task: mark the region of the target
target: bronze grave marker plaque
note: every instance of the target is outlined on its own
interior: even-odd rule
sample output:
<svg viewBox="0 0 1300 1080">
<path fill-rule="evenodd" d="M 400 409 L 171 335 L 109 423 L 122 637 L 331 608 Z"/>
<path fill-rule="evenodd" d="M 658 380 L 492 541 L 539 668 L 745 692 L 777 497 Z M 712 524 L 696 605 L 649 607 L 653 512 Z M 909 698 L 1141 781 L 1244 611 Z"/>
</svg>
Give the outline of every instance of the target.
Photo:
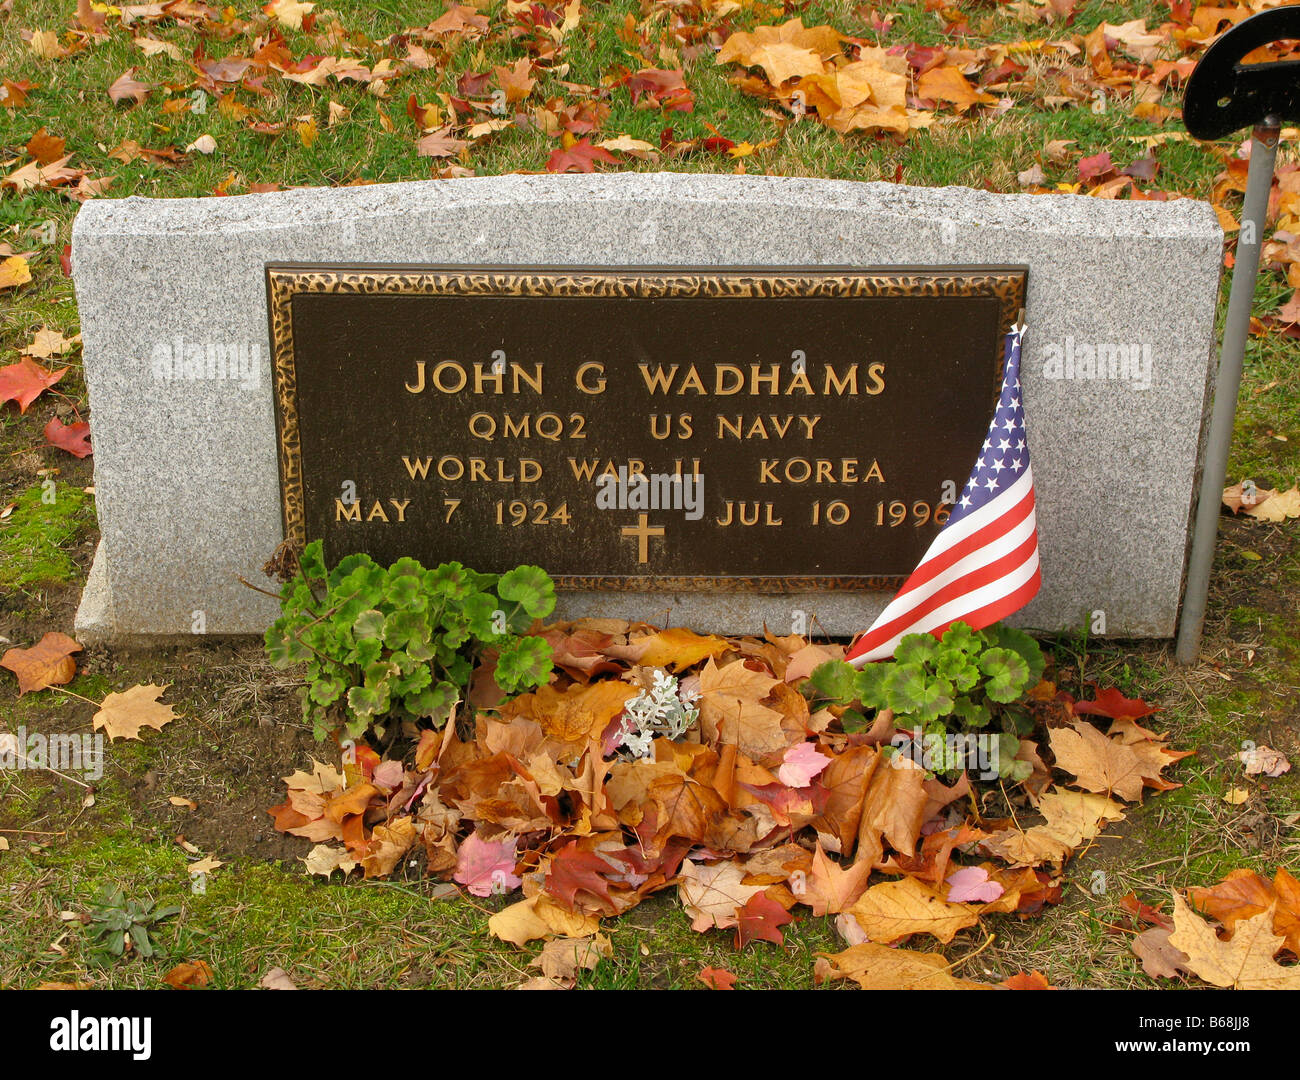
<svg viewBox="0 0 1300 1080">
<path fill-rule="evenodd" d="M 1014 267 L 902 268 L 457 268 L 276 265 L 267 270 L 285 536 L 299 543 L 322 537 L 329 561 L 363 550 L 384 564 L 410 554 L 428 565 L 455 559 L 486 572 L 539 563 L 566 589 L 723 590 L 887 589 L 901 582 L 924 553 L 979 451 L 997 397 L 1004 336 L 1024 304 L 1026 270 Z"/>
</svg>

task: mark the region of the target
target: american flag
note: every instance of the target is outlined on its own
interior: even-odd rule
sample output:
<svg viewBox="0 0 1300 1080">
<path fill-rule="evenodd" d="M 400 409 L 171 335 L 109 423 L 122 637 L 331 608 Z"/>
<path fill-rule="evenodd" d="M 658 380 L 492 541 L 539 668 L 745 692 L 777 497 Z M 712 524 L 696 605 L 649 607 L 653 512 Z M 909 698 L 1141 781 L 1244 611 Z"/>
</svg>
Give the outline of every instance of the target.
<svg viewBox="0 0 1300 1080">
<path fill-rule="evenodd" d="M 874 623 L 849 649 L 846 659 L 857 666 L 892 657 L 903 636 L 927 632 L 940 636 L 953 622 L 964 621 L 978 631 L 1023 607 L 1036 593 L 1041 585 L 1032 474 L 1027 444 L 1019 374 L 1023 327 L 1017 326 L 1006 336 L 1003 380 L 997 408 L 972 473 L 948 519 L 913 573 Z"/>
</svg>

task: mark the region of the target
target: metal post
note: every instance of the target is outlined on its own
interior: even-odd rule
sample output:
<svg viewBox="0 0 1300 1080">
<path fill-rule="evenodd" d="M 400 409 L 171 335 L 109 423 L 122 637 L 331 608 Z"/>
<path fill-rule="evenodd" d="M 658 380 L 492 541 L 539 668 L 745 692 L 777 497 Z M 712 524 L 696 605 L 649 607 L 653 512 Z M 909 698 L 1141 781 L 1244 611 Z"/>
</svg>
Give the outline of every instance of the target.
<svg viewBox="0 0 1300 1080">
<path fill-rule="evenodd" d="M 1253 129 L 1246 190 L 1215 392 L 1175 653 L 1176 662 L 1187 666 L 1198 658 L 1216 540 L 1245 348 L 1249 333 L 1250 315 L 1258 270 L 1281 121 L 1269 115 Z"/>
</svg>

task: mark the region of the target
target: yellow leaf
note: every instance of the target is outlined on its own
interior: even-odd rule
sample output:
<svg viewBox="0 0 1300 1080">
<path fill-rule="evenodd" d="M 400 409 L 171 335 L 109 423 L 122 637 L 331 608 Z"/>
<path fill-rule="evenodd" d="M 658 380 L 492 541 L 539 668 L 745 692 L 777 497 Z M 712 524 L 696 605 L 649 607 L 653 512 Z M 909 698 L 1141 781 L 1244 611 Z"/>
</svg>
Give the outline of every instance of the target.
<svg viewBox="0 0 1300 1080">
<path fill-rule="evenodd" d="M 95 730 L 103 729 L 111 739 L 122 738 L 139 739 L 141 728 L 159 729 L 177 718 L 173 706 L 160 703 L 158 699 L 170 684 L 161 685 L 135 685 L 123 693 L 109 693 L 92 719 L 92 725 Z"/>
<path fill-rule="evenodd" d="M 1284 938 L 1273 931 L 1275 903 L 1265 911 L 1237 923 L 1230 939 L 1224 942 L 1206 921 L 1192 911 L 1177 890 L 1173 890 L 1173 917 L 1175 928 L 1169 939 L 1170 943 L 1187 955 L 1186 966 L 1201 978 L 1215 986 L 1239 989 L 1300 989 L 1300 965 L 1282 966 L 1272 958 L 1284 945 Z"/>
<path fill-rule="evenodd" d="M 888 990 L 964 989 L 983 989 L 984 984 L 957 978 L 950 974 L 950 965 L 942 955 L 891 948 L 875 943 L 858 944 L 838 954 L 821 954 L 814 972 L 818 983 L 827 979 L 851 979 L 865 989 Z"/>
<path fill-rule="evenodd" d="M 30 282 L 31 276 L 27 261 L 24 257 L 16 255 L 0 261 L 0 289 L 10 288 Z"/>
<path fill-rule="evenodd" d="M 849 910 L 873 943 L 887 944 L 918 933 L 929 933 L 945 945 L 961 930 L 976 924 L 979 920 L 978 909 L 969 905 L 948 903 L 932 888 L 912 877 L 905 877 L 897 881 L 885 882 L 869 888 Z"/>
</svg>

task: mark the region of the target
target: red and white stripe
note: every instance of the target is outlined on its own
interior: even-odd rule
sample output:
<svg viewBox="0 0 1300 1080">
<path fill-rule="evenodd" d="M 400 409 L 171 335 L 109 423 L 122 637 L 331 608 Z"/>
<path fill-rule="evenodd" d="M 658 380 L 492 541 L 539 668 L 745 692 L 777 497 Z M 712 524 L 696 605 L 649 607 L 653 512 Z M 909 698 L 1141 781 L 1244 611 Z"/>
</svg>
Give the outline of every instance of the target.
<svg viewBox="0 0 1300 1080">
<path fill-rule="evenodd" d="M 1027 466 L 1011 487 L 974 512 L 941 531 L 899 593 L 849 651 L 845 659 L 856 666 L 892 657 L 901 639 L 908 634 L 928 632 L 940 635 L 954 622 L 964 621 L 977 631 L 1020 609 L 1037 593 L 1041 583 L 1038 552 L 1032 467 Z"/>
</svg>

